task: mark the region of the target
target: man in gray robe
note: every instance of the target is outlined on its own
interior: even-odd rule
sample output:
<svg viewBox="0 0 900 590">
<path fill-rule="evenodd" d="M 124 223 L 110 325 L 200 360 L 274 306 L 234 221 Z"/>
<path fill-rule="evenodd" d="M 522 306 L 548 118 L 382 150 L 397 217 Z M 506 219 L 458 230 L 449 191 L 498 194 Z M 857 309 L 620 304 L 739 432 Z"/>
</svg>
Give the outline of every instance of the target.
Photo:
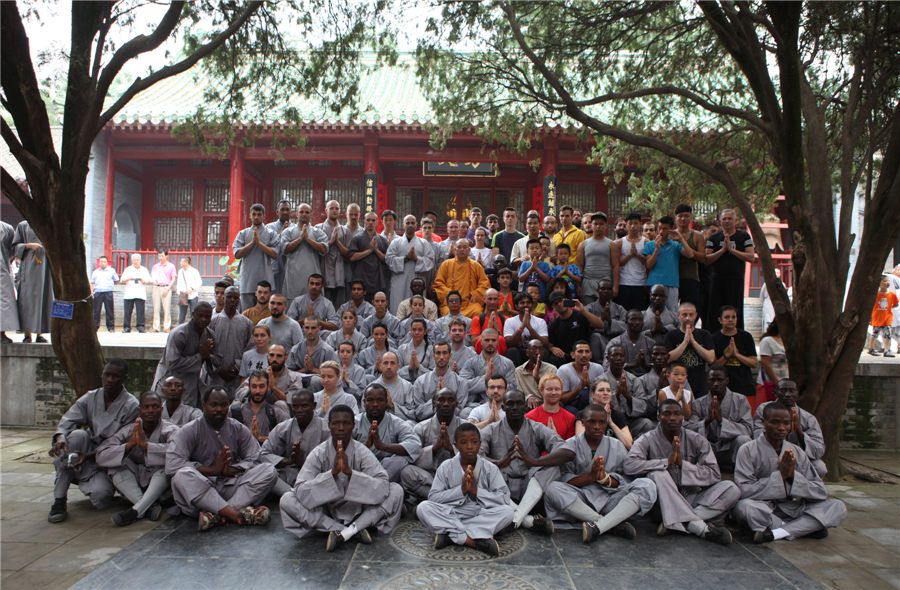
<svg viewBox="0 0 900 590">
<path fill-rule="evenodd" d="M 839 526 L 847 514 L 846 506 L 840 500 L 828 498 L 825 486 L 812 466 L 803 449 L 786 440 L 792 429 L 793 413 L 791 408 L 779 402 L 772 402 L 763 411 L 763 434 L 740 448 L 737 455 L 735 481 L 741 492 L 741 499 L 733 509 L 732 516 L 752 529 L 754 542 L 760 543 L 783 539 L 793 539 L 805 536 L 820 538 L 827 536 L 827 528 Z"/>
<path fill-rule="evenodd" d="M 658 340 L 664 337 L 668 331 L 678 328 L 680 324 L 678 317 L 667 305 L 667 295 L 665 285 L 656 284 L 651 287 L 650 294 L 650 306 L 645 310 L 643 310 L 643 323 L 644 331 L 651 337 Z"/>
<path fill-rule="evenodd" d="M 323 276 L 317 273 L 308 275 L 307 286 L 307 293 L 299 296 L 292 300 L 287 315 L 299 322 L 311 315 L 318 319 L 322 330 L 336 331 L 341 325 L 339 317 L 332 302 L 322 294 L 324 280 Z"/>
<path fill-rule="evenodd" d="M 582 421 L 586 431 L 567 440 L 552 453 L 533 461 L 539 465 L 561 465 L 559 481 L 550 483 L 545 491 L 545 504 L 550 519 L 582 524 L 583 543 L 589 543 L 607 531 L 624 538 L 633 539 L 636 535 L 635 528 L 626 520 L 637 513 L 646 514 L 656 502 L 656 487 L 648 478 L 629 479 L 622 474 L 627 451 L 619 440 L 605 435 L 610 417 L 602 406 L 591 404 L 583 410 Z"/>
<path fill-rule="evenodd" d="M 369 211 L 364 218 L 364 231 L 356 234 L 349 242 L 350 260 L 352 264 L 352 274 L 354 281 L 361 281 L 366 292 L 373 293 L 386 289 L 388 285 L 387 276 L 388 272 L 384 261 L 389 242 L 384 236 L 377 234 L 377 214 Z"/>
<path fill-rule="evenodd" d="M 303 381 L 301 375 L 286 368 L 285 364 L 287 355 L 284 347 L 279 344 L 271 344 L 267 356 L 268 365 L 266 372 L 268 381 L 267 386 L 266 401 L 278 407 L 287 414 L 289 410 L 289 404 L 290 396 L 303 388 Z M 236 389 L 234 397 L 236 402 L 244 402 L 249 396 L 249 377 Z"/>
<path fill-rule="evenodd" d="M 467 382 L 450 369 L 450 344 L 443 340 L 433 344 L 432 353 L 435 366 L 433 370 L 420 375 L 413 384 L 413 412 L 417 421 L 421 421 L 433 415 L 435 408 L 431 403 L 434 394 L 441 389 L 448 388 L 456 393 L 460 408 L 466 408 L 468 400 Z"/>
<path fill-rule="evenodd" d="M 0 341 L 5 342 L 13 341 L 6 335 L 6 331 L 16 332 L 20 329 L 19 314 L 17 306 L 15 286 L 10 270 L 10 266 L 13 256 L 13 243 L 15 230 L 10 224 L 0 221 Z"/>
<path fill-rule="evenodd" d="M 240 301 L 240 290 L 236 287 L 228 287 L 225 293 L 225 305 L 222 312 L 210 320 L 209 329 L 214 335 L 214 344 L 212 357 L 217 362 L 216 367 L 206 363 L 201 370 L 200 381 L 206 385 L 221 385 L 232 397 L 241 380 L 239 374 L 243 353 L 253 347 L 252 334 L 254 326 L 253 321 L 238 312 Z"/>
<path fill-rule="evenodd" d="M 349 309 L 354 311 L 357 315 L 358 321 L 357 330 L 360 330 L 359 324 L 365 319 L 375 313 L 375 309 L 370 299 L 374 297 L 374 294 L 381 291 L 380 289 L 369 291 L 362 280 L 354 279 L 350 284 L 350 298 L 336 310 L 340 318 L 344 311 Z M 388 245 L 385 244 L 385 251 Z"/>
<path fill-rule="evenodd" d="M 231 417 L 250 429 L 251 433 L 259 444 L 263 444 L 271 430 L 278 424 L 289 419 L 289 414 L 267 400 L 268 386 L 268 376 L 263 370 L 255 370 L 247 378 L 249 393 L 248 397 L 242 402 L 237 402 L 231 405 Z"/>
<path fill-rule="evenodd" d="M 471 424 L 463 424 L 456 430 L 455 439 L 459 452 L 458 456 L 442 463 L 438 468 L 427 500 L 417 506 L 417 515 L 421 522 L 435 533 L 434 549 L 442 549 L 451 543 L 469 546 L 493 556 L 499 556 L 499 546 L 493 537 L 512 522 L 514 514 L 510 501 L 509 490 L 499 468 L 493 463 L 478 455 L 481 439 L 479 430 Z"/>
<path fill-rule="evenodd" d="M 331 436 L 326 421 L 315 414 L 316 404 L 313 394 L 308 390 L 301 390 L 290 397 L 293 416 L 290 420 L 279 423 L 269 434 L 261 449 L 263 459 L 276 467 L 278 479 L 272 491 L 279 497 L 291 491 L 293 485 L 308 453 L 321 443 L 327 441 Z"/>
<path fill-rule="evenodd" d="M 156 370 L 153 389 L 159 391 L 164 377 L 170 375 L 178 376 L 184 385 L 185 391 L 183 402 L 194 407 L 199 407 L 199 394 L 201 386 L 200 373 L 205 368 L 209 374 L 219 362 L 214 355 L 215 342 L 213 332 L 209 329 L 212 313 L 212 306 L 206 302 L 199 302 L 192 313 L 190 321 L 175 328 L 168 335 L 166 345 Z"/>
<path fill-rule="evenodd" d="M 560 405 L 564 406 L 566 410 L 575 415 L 590 403 L 590 386 L 597 379 L 605 375 L 605 371 L 602 365 L 591 361 L 592 353 L 589 343 L 583 340 L 577 340 L 573 345 L 571 355 L 574 361 L 563 365 L 556 371 L 563 384 L 563 395 L 560 400 Z"/>
<path fill-rule="evenodd" d="M 827 468 L 822 458 L 825 452 L 825 445 L 823 433 L 816 417 L 797 405 L 799 393 L 795 382 L 786 378 L 779 380 L 776 384 L 775 394 L 778 401 L 791 408 L 793 415 L 792 428 L 786 440 L 803 449 L 819 476 L 824 477 L 827 473 Z M 758 406 L 753 421 L 753 436 L 758 437 L 762 432 L 762 417 L 765 406 L 771 402 L 766 402 Z"/>
<path fill-rule="evenodd" d="M 265 213 L 265 207 L 258 203 L 251 206 L 250 214 L 251 220 L 251 226 L 242 230 L 236 235 L 232 245 L 233 257 L 240 260 L 238 271 L 240 275 L 241 303 L 242 309 L 249 309 L 256 304 L 255 293 L 256 285 L 264 280 L 273 285 L 274 279 L 271 263 L 278 255 L 280 236 L 278 232 L 274 231 L 263 224 Z"/>
<path fill-rule="evenodd" d="M 408 495 L 417 500 L 427 499 L 433 482 L 435 472 L 442 463 L 453 456 L 455 451 L 451 441 L 455 439 L 455 431 L 462 422 L 456 414 L 458 403 L 456 393 L 447 387 L 433 394 L 432 398 L 433 416 L 418 423 L 413 430 L 422 443 L 422 451 L 415 463 L 405 466 L 401 472 L 401 484 Z"/>
<path fill-rule="evenodd" d="M 280 236 L 287 230 L 293 226 L 291 219 L 291 209 L 292 205 L 290 201 L 284 199 L 279 201 L 276 207 L 277 219 L 267 224 L 266 228 Z M 285 267 L 285 258 L 282 245 L 280 242 L 279 247 L 276 251 L 277 255 L 270 263 L 272 268 L 274 282 L 271 284 L 275 292 L 283 292 L 283 288 Z"/>
<path fill-rule="evenodd" d="M 310 274 L 321 274 L 321 260 L 328 248 L 328 236 L 319 228 L 309 223 L 312 211 L 310 204 L 301 202 L 297 207 L 298 217 L 298 222 L 286 229 L 281 235 L 280 252 L 284 259 L 284 281 L 283 288 L 279 292 L 283 293 L 290 301 L 307 292 L 307 280 Z"/>
<path fill-rule="evenodd" d="M 416 422 L 415 416 L 417 411 L 415 394 L 413 384 L 399 376 L 399 360 L 396 353 L 389 351 L 383 354 L 380 365 L 381 372 L 380 376 L 371 382 L 370 386 L 378 384 L 385 388 L 390 397 L 388 404 L 393 414 L 400 418 L 413 424 Z"/>
<path fill-rule="evenodd" d="M 515 371 L 515 365 L 507 358 L 498 353 L 497 348 L 499 341 L 499 333 L 492 327 L 481 332 L 482 352 L 465 363 L 460 372 L 460 377 L 467 381 L 469 398 L 467 404 L 471 407 L 486 401 L 484 396 L 488 379 L 493 375 L 498 373 L 502 375 L 506 381 L 508 390 L 516 390 Z"/>
<path fill-rule="evenodd" d="M 98 466 L 95 460 L 96 448 L 125 425 L 132 424 L 138 416 L 138 400 L 123 387 L 128 371 L 128 364 L 122 359 L 115 358 L 108 361 L 103 370 L 102 379 L 103 386 L 82 395 L 60 420 L 53 437 L 50 454 L 54 459 L 56 474 L 54 489 L 54 501 L 48 517 L 49 523 L 63 522 L 67 516 L 67 494 L 70 483 L 77 483 L 80 489 L 98 509 L 105 509 L 114 495 L 114 488 L 105 469 Z"/>
<path fill-rule="evenodd" d="M 588 320 L 599 319 L 601 327 L 593 328 L 590 339 L 593 359 L 597 362 L 602 362 L 605 356 L 605 349 L 609 342 L 626 331 L 626 310 L 612 299 L 613 283 L 608 280 L 600 280 L 597 292 L 597 299 L 584 306 L 582 312 Z M 592 326 L 597 325 L 596 321 L 590 322 Z M 584 281 L 581 286 L 584 292 Z"/>
<path fill-rule="evenodd" d="M 403 500 L 403 489 L 397 484 L 389 482 L 387 473 L 369 449 L 352 438 L 354 423 L 353 411 L 348 406 L 336 406 L 329 416 L 330 441 L 323 442 L 311 451 L 304 462 L 292 491 L 281 496 L 280 505 L 283 525 L 287 531 L 301 539 L 316 532 L 327 532 L 326 551 L 333 551 L 341 544 L 357 535 L 362 542 L 371 544 L 371 534 L 368 529 L 373 526 L 383 534 L 389 534 L 400 519 Z"/>
<path fill-rule="evenodd" d="M 193 420 L 202 416 L 202 411 L 198 408 L 182 403 L 182 399 L 185 392 L 184 385 L 181 379 L 173 374 L 164 378 L 162 382 L 161 389 L 165 402 L 162 409 L 162 419 L 178 427 L 183 426 Z"/>
<path fill-rule="evenodd" d="M 269 305 L 270 317 L 261 319 L 257 324 L 259 326 L 267 326 L 270 330 L 272 344 L 281 344 L 288 352 L 295 345 L 302 340 L 303 336 L 302 330 L 299 323 L 286 315 L 287 301 L 283 294 L 276 293 L 271 296 L 269 300 Z"/>
<path fill-rule="evenodd" d="M 224 389 L 214 386 L 205 391 L 203 397 L 203 417 L 184 426 L 171 438 L 167 451 L 165 471 L 171 478 L 171 484 L 176 504 L 185 516 L 199 516 L 198 529 L 202 532 L 227 521 L 243 525 L 266 525 L 269 520 L 269 509 L 259 505 L 276 483 L 277 475 L 274 466 L 261 460 L 260 446 L 247 427 L 230 417 L 228 396 Z"/>
<path fill-rule="evenodd" d="M 382 384 L 373 383 L 366 388 L 363 395 L 364 411 L 356 416 L 353 432 L 353 438 L 362 443 L 371 450 L 387 472 L 391 482 L 400 482 L 400 472 L 407 466 L 415 462 L 421 454 L 422 446 L 420 439 L 414 432 L 411 424 L 393 414 L 387 413 L 387 402 L 388 394 L 386 389 Z"/>
<path fill-rule="evenodd" d="M 646 476 L 655 483 L 662 521 L 656 533 L 662 535 L 668 530 L 687 532 L 723 545 L 731 544 L 732 536 L 728 529 L 708 522 L 723 517 L 740 498 L 740 492 L 733 482 L 721 480 L 720 471 L 711 447 L 704 436 L 683 428 L 683 411 L 680 403 L 674 400 L 664 400 L 658 407 L 659 426 L 636 440 L 625 461 L 625 474 L 634 477 Z"/>
<path fill-rule="evenodd" d="M 658 392 L 669 385 L 667 374 L 667 366 L 669 362 L 669 356 L 668 347 L 661 343 L 656 343 L 651 348 L 650 356 L 651 362 L 651 369 L 646 373 L 638 377 L 637 384 L 641 391 L 638 395 L 647 402 L 647 412 L 644 416 L 655 420 L 657 414 Z"/>
<path fill-rule="evenodd" d="M 460 373 L 466 362 L 478 355 L 472 347 L 468 345 L 468 334 L 471 321 L 467 324 L 460 319 L 455 319 L 450 322 L 448 329 L 449 339 L 451 350 L 451 367 L 454 372 Z"/>
<path fill-rule="evenodd" d="M 305 373 L 318 373 L 321 366 L 325 361 L 338 361 L 337 352 L 320 338 L 321 329 L 319 321 L 313 316 L 306 316 L 301 323 L 305 339 L 295 345 L 290 351 L 286 365 L 288 369 Z M 310 385 L 313 390 L 319 389 L 318 383 Z"/>
<path fill-rule="evenodd" d="M 400 329 L 401 321 L 388 311 L 388 296 L 383 292 L 377 292 L 373 298 L 374 313 L 359 322 L 357 329 L 371 342 L 372 328 L 377 324 L 383 324 L 387 329 L 390 345 L 395 346 L 404 336 Z"/>
<path fill-rule="evenodd" d="M 44 249 L 40 240 L 27 222 L 23 220 L 17 225 L 12 245 L 14 257 L 20 259 L 18 293 L 18 309 L 20 328 L 26 333 L 23 342 L 31 342 L 31 335 L 36 334 L 35 342 L 47 342 L 41 334 L 49 332 L 53 299 L 54 301 L 53 288 L 49 265 Z"/>
<path fill-rule="evenodd" d="M 113 515 L 112 520 L 118 526 L 127 526 L 137 521 L 146 514 L 151 522 L 159 519 L 163 508 L 156 501 L 170 490 L 169 479 L 164 470 L 167 442 L 179 428 L 161 419 L 163 405 L 161 397 L 155 392 L 150 391 L 141 395 L 138 419 L 132 424 L 126 424 L 97 448 L 96 462 L 100 466 L 106 468 L 109 476 L 116 489 L 132 503 L 132 507 Z"/>
<path fill-rule="evenodd" d="M 631 310 L 626 316 L 626 331 L 610 340 L 607 345 L 618 345 L 622 347 L 625 353 L 625 370 L 637 376 L 641 376 L 648 371 L 651 363 L 651 351 L 656 342 L 643 331 L 643 318 L 639 310 Z"/>
<path fill-rule="evenodd" d="M 563 438 L 542 424 L 525 418 L 526 406 L 525 395 L 512 389 L 505 394 L 503 402 L 504 418 L 481 429 L 481 443 L 480 454 L 498 466 L 510 490 L 510 504 L 515 512 L 513 522 L 516 528 L 522 526 L 548 535 L 553 533 L 552 520 L 542 517 L 533 517 L 530 512 L 541 498 L 545 488 L 559 477 L 559 467 L 530 466 L 531 459 L 553 451 L 562 444 Z"/>
<path fill-rule="evenodd" d="M 391 273 L 390 286 L 390 308 L 392 312 L 396 313 L 401 302 L 412 295 L 410 284 L 413 279 L 418 277 L 424 281 L 429 273 L 435 266 L 434 251 L 432 244 L 416 236 L 417 222 L 415 216 L 407 215 L 404 219 L 404 227 L 405 233 L 394 239 L 389 246 L 385 255 L 385 261 Z"/>
<path fill-rule="evenodd" d="M 752 423 L 750 405 L 745 396 L 732 391 L 727 387 L 729 379 L 726 368 L 721 365 L 713 365 L 708 371 L 708 395 L 692 400 L 692 415 L 685 427 L 701 434 L 710 442 L 720 467 L 733 472 L 737 450 L 744 444 L 751 441 Z"/>
<path fill-rule="evenodd" d="M 340 224 L 339 218 L 340 214 L 340 205 L 336 200 L 331 200 L 326 203 L 326 219 L 316 227 L 326 235 L 328 239 L 326 252 L 323 256 L 321 266 L 324 277 L 325 296 L 331 301 L 339 305 L 345 301 L 345 266 L 340 244 L 344 245 L 344 241 L 349 241 L 349 231 L 347 227 Z"/>
<path fill-rule="evenodd" d="M 610 344 L 607 348 L 607 359 L 609 366 L 604 375 L 610 382 L 613 396 L 611 404 L 612 408 L 625 414 L 628 419 L 628 425 L 635 438 L 652 430 L 655 426 L 654 422 L 646 417 L 647 408 L 651 403 L 648 395 L 638 384 L 638 378 L 624 369 L 625 361 L 625 352 L 622 346 Z"/>
</svg>

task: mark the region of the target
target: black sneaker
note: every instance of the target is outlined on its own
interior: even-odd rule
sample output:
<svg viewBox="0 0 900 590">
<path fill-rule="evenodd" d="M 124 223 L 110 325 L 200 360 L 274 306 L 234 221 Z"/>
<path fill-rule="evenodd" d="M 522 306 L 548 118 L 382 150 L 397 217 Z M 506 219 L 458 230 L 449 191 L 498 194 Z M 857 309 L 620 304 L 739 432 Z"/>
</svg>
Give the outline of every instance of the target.
<svg viewBox="0 0 900 590">
<path fill-rule="evenodd" d="M 823 528 L 806 535 L 807 538 L 820 539 L 827 538 L 829 533 L 827 528 Z"/>
<path fill-rule="evenodd" d="M 547 536 L 551 536 L 554 532 L 554 526 L 551 519 L 544 517 L 534 517 L 532 530 L 537 533 Z"/>
<path fill-rule="evenodd" d="M 372 544 L 373 540 L 371 534 L 368 529 L 363 529 L 358 531 L 356 535 L 358 542 L 365 544 Z"/>
<path fill-rule="evenodd" d="M 39 335 L 38 335 L 35 340 L 35 343 L 48 343 L 48 342 L 43 336 Z"/>
<path fill-rule="evenodd" d="M 478 539 L 474 540 L 475 546 L 476 549 L 491 556 L 495 557 L 499 556 L 500 550 L 498 542 L 493 538 L 489 538 L 487 539 Z"/>
<path fill-rule="evenodd" d="M 733 538 L 731 532 L 726 528 L 712 525 L 708 525 L 708 531 L 704 536 L 705 539 L 719 544 L 725 546 L 731 545 Z"/>
<path fill-rule="evenodd" d="M 773 542 L 774 538 L 773 534 L 771 530 L 767 528 L 763 531 L 755 531 L 753 534 L 753 542 L 756 544 L 760 544 L 764 543 Z"/>
<path fill-rule="evenodd" d="M 115 525 L 120 527 L 130 525 L 139 520 L 137 512 L 132 508 L 114 514 L 111 518 Z"/>
<path fill-rule="evenodd" d="M 582 543 L 587 544 L 599 538 L 600 534 L 598 529 L 595 523 L 586 521 L 582 523 Z"/>
<path fill-rule="evenodd" d="M 436 534 L 433 542 L 433 549 L 438 550 L 442 549 L 448 546 L 452 543 L 448 534 L 440 533 Z"/>
<path fill-rule="evenodd" d="M 163 510 L 162 506 L 158 503 L 154 503 L 145 513 L 145 517 L 149 520 L 154 522 L 159 520 L 161 516 Z"/>
<path fill-rule="evenodd" d="M 59 523 L 65 521 L 67 517 L 67 503 L 66 499 L 55 499 L 48 516 L 48 522 L 53 523 Z"/>
<path fill-rule="evenodd" d="M 344 541 L 343 537 L 337 532 L 332 531 L 328 533 L 328 536 L 326 542 L 326 552 L 332 552 L 340 546 Z"/>
<path fill-rule="evenodd" d="M 619 524 L 613 528 L 610 532 L 615 536 L 627 539 L 632 540 L 636 538 L 636 531 L 633 525 L 626 521 Z"/>
</svg>

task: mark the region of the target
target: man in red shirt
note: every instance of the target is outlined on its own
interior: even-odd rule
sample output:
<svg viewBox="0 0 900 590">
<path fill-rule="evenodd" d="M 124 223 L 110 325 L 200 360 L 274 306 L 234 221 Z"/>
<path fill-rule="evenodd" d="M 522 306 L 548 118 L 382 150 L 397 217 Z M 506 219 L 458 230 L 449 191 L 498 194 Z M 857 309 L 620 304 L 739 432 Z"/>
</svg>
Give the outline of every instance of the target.
<svg viewBox="0 0 900 590">
<path fill-rule="evenodd" d="M 559 402 L 563 392 L 563 382 L 554 372 L 543 376 L 539 383 L 539 390 L 543 398 L 543 404 L 533 409 L 526 414 L 527 418 L 545 425 L 564 439 L 568 439 L 575 435 L 575 416 L 560 406 Z"/>
</svg>

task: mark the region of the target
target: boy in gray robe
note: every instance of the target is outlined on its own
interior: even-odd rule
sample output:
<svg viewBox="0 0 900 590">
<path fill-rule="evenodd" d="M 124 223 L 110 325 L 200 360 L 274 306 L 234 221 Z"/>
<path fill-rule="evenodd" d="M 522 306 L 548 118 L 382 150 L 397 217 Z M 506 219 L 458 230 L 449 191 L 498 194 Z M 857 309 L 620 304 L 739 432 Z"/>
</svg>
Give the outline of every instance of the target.
<svg viewBox="0 0 900 590">
<path fill-rule="evenodd" d="M 100 445 L 97 450 L 96 460 L 98 465 L 107 469 L 110 478 L 118 491 L 132 503 L 132 508 L 113 514 L 112 519 L 117 526 L 130 525 L 147 514 L 151 521 L 159 520 L 162 510 L 157 500 L 169 491 L 169 479 L 165 473 L 164 468 L 168 441 L 179 428 L 173 424 L 162 421 L 162 399 L 156 392 L 148 391 L 141 395 L 138 419 L 132 424 L 127 424 Z"/>
<path fill-rule="evenodd" d="M 434 549 L 442 549 L 451 543 L 472 547 L 493 556 L 499 556 L 499 546 L 493 536 L 512 522 L 514 513 L 510 503 L 509 490 L 498 467 L 493 463 L 479 456 L 481 437 L 478 428 L 471 424 L 463 424 L 456 430 L 455 441 L 460 453 L 452 459 L 444 462 L 437 469 L 434 482 L 427 500 L 417 506 L 417 515 L 421 522 L 435 533 Z"/>
<path fill-rule="evenodd" d="M 550 519 L 581 523 L 584 543 L 589 543 L 608 531 L 618 536 L 629 539 L 635 538 L 637 532 L 627 519 L 637 513 L 646 514 L 656 502 L 656 487 L 648 478 L 628 479 L 622 475 L 627 452 L 623 444 L 613 437 L 605 436 L 609 420 L 606 410 L 601 406 L 592 404 L 585 408 L 582 419 L 585 429 L 583 433 L 567 440 L 552 453 L 536 460 L 536 464 L 547 465 L 562 464 L 560 481 L 550 483 L 545 491 L 545 503 Z"/>
<path fill-rule="evenodd" d="M 786 440 L 803 449 L 814 468 L 820 477 L 824 477 L 827 473 L 827 468 L 822 458 L 825 452 L 825 445 L 823 433 L 816 417 L 797 405 L 799 393 L 795 382 L 789 379 L 781 379 L 776 384 L 775 394 L 778 401 L 791 408 L 793 415 L 792 428 Z M 766 402 L 758 406 L 753 421 L 753 436 L 758 437 L 763 431 L 762 420 L 763 412 L 766 405 L 773 402 Z"/>
<path fill-rule="evenodd" d="M 174 375 L 170 375 L 163 379 L 161 389 L 165 400 L 162 410 L 162 419 L 178 427 L 181 427 L 193 420 L 202 416 L 202 411 L 198 408 L 182 403 L 182 398 L 185 392 L 184 385 L 181 379 Z"/>
<path fill-rule="evenodd" d="M 371 534 L 368 529 L 373 526 L 383 534 L 389 534 L 400 519 L 404 492 L 400 486 L 389 482 L 387 473 L 369 449 L 352 438 L 354 415 L 349 407 L 341 405 L 334 408 L 329 417 L 329 428 L 332 438 L 314 448 L 307 457 L 298 475 L 293 490 L 281 497 L 280 503 L 283 525 L 287 531 L 301 539 L 316 532 L 327 532 L 326 551 L 333 551 L 341 544 L 358 535 L 360 542 L 371 543 Z"/>
<path fill-rule="evenodd" d="M 199 516 L 198 529 L 204 531 L 228 521 L 241 525 L 266 525 L 269 520 L 269 508 L 259 505 L 275 484 L 278 475 L 270 463 L 261 461 L 260 446 L 247 427 L 230 417 L 228 397 L 224 389 L 214 386 L 205 391 L 203 397 L 203 417 L 183 426 L 168 443 L 165 471 L 170 477 L 175 501 L 182 513 L 188 516 Z"/>
<path fill-rule="evenodd" d="M 154 390 L 159 391 L 163 377 L 173 374 L 181 379 L 185 389 L 183 402 L 195 407 L 199 407 L 200 379 L 201 370 L 205 367 L 208 373 L 221 362 L 214 356 L 214 334 L 209 328 L 212 316 L 212 306 L 207 302 L 200 302 L 195 307 L 190 321 L 173 329 L 168 336 L 163 354 L 158 364 L 154 380 Z"/>
<path fill-rule="evenodd" d="M 625 474 L 634 477 L 645 476 L 655 483 L 662 521 L 657 531 L 658 536 L 670 529 L 685 532 L 725 545 L 731 544 L 732 536 L 728 529 L 706 522 L 721 517 L 728 512 L 740 498 L 740 492 L 733 482 L 721 480 L 720 471 L 711 447 L 703 436 L 683 428 L 683 411 L 680 403 L 674 400 L 664 400 L 658 405 L 659 426 L 635 441 L 625 461 Z"/>
<path fill-rule="evenodd" d="M 550 519 L 542 517 L 533 517 L 530 512 L 541 498 L 546 487 L 559 476 L 559 468 L 532 465 L 533 458 L 539 457 L 544 453 L 553 451 L 564 442 L 560 436 L 542 424 L 525 418 L 526 404 L 524 394 L 513 389 L 505 394 L 503 401 L 504 418 L 485 427 L 481 432 L 480 454 L 498 466 L 510 490 L 510 504 L 515 511 L 513 523 L 517 529 L 520 525 L 546 535 L 553 534 L 553 525 Z"/>
<path fill-rule="evenodd" d="M 752 530 L 755 544 L 782 539 L 793 539 L 805 536 L 820 538 L 827 536 L 827 528 L 839 526 L 847 515 L 846 506 L 840 500 L 827 498 L 827 491 L 821 479 L 813 468 L 803 449 L 786 440 L 792 428 L 793 416 L 791 408 L 779 402 L 772 402 L 763 409 L 763 434 L 741 447 L 737 455 L 735 481 L 741 490 L 742 498 L 732 510 L 733 516 Z"/>
<path fill-rule="evenodd" d="M 721 365 L 713 365 L 708 372 L 708 395 L 692 400 L 692 415 L 685 427 L 706 437 L 713 449 L 720 467 L 732 472 L 738 450 L 743 444 L 750 442 L 752 425 L 750 405 L 745 396 L 732 391 L 727 387 L 729 379 L 726 368 Z"/>
<path fill-rule="evenodd" d="M 434 413 L 431 417 L 418 423 L 413 430 L 422 443 L 422 451 L 415 463 L 405 466 L 401 472 L 401 484 L 409 496 L 419 500 L 427 498 L 433 482 L 435 472 L 442 463 L 453 456 L 455 452 L 451 442 L 454 438 L 456 430 L 462 422 L 456 414 L 458 403 L 457 395 L 452 389 L 444 388 L 433 394 L 431 403 Z"/>
<path fill-rule="evenodd" d="M 421 454 L 422 447 L 420 439 L 413 431 L 412 425 L 397 416 L 386 412 L 388 393 L 383 385 L 374 383 L 366 388 L 363 395 L 364 411 L 356 416 L 353 432 L 353 438 L 371 450 L 387 472 L 391 482 L 399 482 L 401 471 L 410 464 L 415 462 Z"/>
<path fill-rule="evenodd" d="M 276 466 L 278 478 L 272 492 L 279 497 L 290 491 L 309 451 L 331 437 L 325 420 L 315 414 L 316 403 L 313 394 L 308 390 L 302 390 L 291 397 L 292 419 L 279 423 L 269 434 L 261 449 L 263 460 Z"/>
<path fill-rule="evenodd" d="M 56 474 L 54 489 L 54 501 L 47 519 L 52 523 L 63 522 L 67 517 L 67 494 L 70 483 L 77 483 L 80 489 L 98 509 L 105 509 L 114 495 L 114 487 L 107 474 L 106 470 L 98 466 L 95 460 L 96 448 L 126 424 L 132 424 L 138 415 L 138 400 L 123 387 L 127 378 L 128 366 L 123 359 L 113 358 L 104 366 L 102 377 L 103 387 L 88 392 L 79 398 L 60 420 L 53 438 L 50 454 L 54 459 Z"/>
</svg>

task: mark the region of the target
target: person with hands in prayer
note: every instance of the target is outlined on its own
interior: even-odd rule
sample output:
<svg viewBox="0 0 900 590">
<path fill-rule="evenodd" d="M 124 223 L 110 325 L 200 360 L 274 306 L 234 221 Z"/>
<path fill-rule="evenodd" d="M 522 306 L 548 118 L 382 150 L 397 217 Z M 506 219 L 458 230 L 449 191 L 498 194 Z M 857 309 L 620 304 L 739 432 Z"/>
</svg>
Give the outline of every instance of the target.
<svg viewBox="0 0 900 590">
<path fill-rule="evenodd" d="M 827 468 L 822 458 L 825 452 L 825 445 L 823 433 L 816 416 L 798 406 L 799 391 L 795 382 L 790 379 L 781 379 L 776 384 L 775 394 L 777 400 L 791 409 L 792 415 L 791 430 L 786 440 L 797 446 L 805 451 L 809 460 L 820 477 L 824 477 L 827 473 Z M 762 422 L 763 412 L 766 405 L 775 402 L 765 402 L 757 407 L 753 421 L 753 431 L 754 437 L 758 437 L 763 431 Z"/>
<path fill-rule="evenodd" d="M 391 482 L 399 482 L 401 472 L 406 466 L 416 462 L 422 451 L 422 444 L 409 422 L 387 411 L 388 391 L 382 384 L 374 383 L 368 386 L 363 394 L 364 411 L 356 416 L 356 424 L 353 431 L 353 438 L 372 451 L 387 472 Z"/>
<path fill-rule="evenodd" d="M 261 448 L 263 460 L 274 465 L 279 475 L 272 492 L 279 497 L 290 491 L 295 480 L 306 459 L 307 453 L 323 442 L 327 441 L 331 436 L 326 421 L 315 413 L 316 405 L 313 393 L 304 388 L 291 396 L 292 419 L 279 423 L 269 434 Z"/>
<path fill-rule="evenodd" d="M 434 415 L 416 424 L 413 430 L 422 443 L 422 451 L 415 463 L 405 466 L 401 472 L 401 482 L 406 493 L 418 500 L 427 498 L 433 482 L 435 472 L 440 465 L 456 453 L 451 442 L 454 438 L 456 430 L 463 422 L 457 414 L 458 400 L 455 392 L 447 388 L 442 388 L 434 393 L 432 401 Z"/>
</svg>

